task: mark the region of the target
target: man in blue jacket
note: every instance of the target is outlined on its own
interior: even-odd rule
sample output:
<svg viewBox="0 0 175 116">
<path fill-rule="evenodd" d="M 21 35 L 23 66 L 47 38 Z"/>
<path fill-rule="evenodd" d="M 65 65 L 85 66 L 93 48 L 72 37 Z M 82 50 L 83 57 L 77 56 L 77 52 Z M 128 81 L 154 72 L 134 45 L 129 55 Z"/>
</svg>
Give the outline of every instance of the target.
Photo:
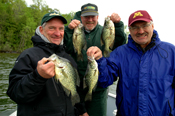
<svg viewBox="0 0 175 116">
<path fill-rule="evenodd" d="M 117 48 L 111 53 L 109 58 L 103 58 L 101 50 L 97 47 L 92 47 L 88 49 L 87 54 L 89 56 L 94 56 L 98 62 L 98 66 L 100 73 L 98 85 L 104 88 L 112 84 L 115 79 L 119 76 L 119 81 L 117 87 L 117 91 L 116 104 L 118 111 L 116 116 L 175 116 L 175 46 L 169 43 L 163 42 L 160 40 L 157 32 L 154 28 L 153 21 L 151 17 L 146 10 L 138 10 L 130 15 L 128 24 L 129 28 L 130 34 L 128 38 L 128 43 Z"/>
</svg>

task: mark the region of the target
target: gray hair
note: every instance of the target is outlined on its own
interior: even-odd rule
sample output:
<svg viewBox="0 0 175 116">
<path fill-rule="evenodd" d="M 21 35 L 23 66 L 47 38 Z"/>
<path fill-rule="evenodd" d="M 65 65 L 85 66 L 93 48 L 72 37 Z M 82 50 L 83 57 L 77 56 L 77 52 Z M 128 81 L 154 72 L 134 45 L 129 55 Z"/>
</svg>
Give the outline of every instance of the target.
<svg viewBox="0 0 175 116">
<path fill-rule="evenodd" d="M 44 29 L 46 25 L 46 22 L 44 22 L 42 26 Z"/>
</svg>

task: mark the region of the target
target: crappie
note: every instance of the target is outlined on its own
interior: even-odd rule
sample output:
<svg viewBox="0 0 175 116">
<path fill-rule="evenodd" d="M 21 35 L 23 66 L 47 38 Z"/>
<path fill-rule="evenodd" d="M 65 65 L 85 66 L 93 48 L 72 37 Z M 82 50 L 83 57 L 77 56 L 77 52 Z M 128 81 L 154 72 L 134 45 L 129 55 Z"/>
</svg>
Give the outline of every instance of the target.
<svg viewBox="0 0 175 116">
<path fill-rule="evenodd" d="M 111 51 L 110 48 L 112 48 L 114 44 L 115 36 L 115 29 L 114 24 L 110 19 L 110 17 L 106 17 L 105 20 L 105 22 L 103 28 L 102 35 L 101 39 L 102 45 L 105 45 L 103 56 L 105 57 L 109 57 Z"/>
<path fill-rule="evenodd" d="M 77 54 L 77 60 L 80 61 L 80 60 L 83 61 L 83 56 L 81 50 L 82 52 L 82 49 L 86 50 L 86 43 L 84 31 L 83 24 L 80 23 L 74 30 L 73 36 L 72 40 L 73 38 L 73 41 L 74 49 Z"/>
<path fill-rule="evenodd" d="M 88 57 L 89 61 L 88 62 L 87 68 L 84 79 L 84 88 L 88 87 L 89 91 L 88 89 L 88 92 L 85 97 L 85 101 L 91 101 L 92 99 L 92 91 L 96 91 L 95 90 L 97 86 L 98 76 L 99 76 L 98 65 L 95 59 L 93 58 L 95 57 Z"/>
<path fill-rule="evenodd" d="M 80 99 L 78 94 L 76 90 L 76 85 L 79 86 L 80 84 L 80 82 L 77 70 L 71 65 L 70 61 L 64 58 L 60 57 L 55 54 L 54 54 L 49 57 L 49 60 L 54 62 L 55 64 L 55 71 L 56 75 L 55 76 L 55 80 L 60 82 L 61 83 L 64 90 L 68 97 L 69 96 L 71 92 L 71 97 L 72 105 L 74 105 L 76 103 L 80 102 Z"/>
</svg>

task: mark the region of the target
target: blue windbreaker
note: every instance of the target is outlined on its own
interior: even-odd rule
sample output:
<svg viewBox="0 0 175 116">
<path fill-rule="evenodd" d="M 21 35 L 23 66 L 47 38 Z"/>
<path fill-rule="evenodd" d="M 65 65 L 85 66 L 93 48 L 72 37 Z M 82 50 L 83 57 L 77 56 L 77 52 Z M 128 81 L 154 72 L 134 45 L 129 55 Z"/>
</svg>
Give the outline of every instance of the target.
<svg viewBox="0 0 175 116">
<path fill-rule="evenodd" d="M 99 79 L 98 86 L 104 87 L 104 88 L 112 84 L 115 79 L 119 76 L 119 79 L 117 87 L 117 91 L 116 104 L 118 111 L 117 115 L 120 116 L 175 116 L 175 46 L 169 43 L 163 42 L 159 39 L 157 31 L 154 30 L 154 36 L 152 37 L 152 41 L 148 46 L 146 52 L 143 52 L 139 46 L 134 42 L 129 34 L 128 40 L 128 44 L 123 45 L 117 48 L 111 53 L 109 58 L 105 58 L 103 57 L 97 61 L 98 63 L 100 74 Z"/>
</svg>

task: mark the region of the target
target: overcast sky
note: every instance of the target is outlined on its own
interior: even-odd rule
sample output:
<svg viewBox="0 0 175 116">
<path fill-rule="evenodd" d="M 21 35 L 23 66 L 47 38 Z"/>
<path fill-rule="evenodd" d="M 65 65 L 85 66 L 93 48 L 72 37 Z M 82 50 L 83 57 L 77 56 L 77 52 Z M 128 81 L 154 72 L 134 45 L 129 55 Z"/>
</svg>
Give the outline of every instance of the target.
<svg viewBox="0 0 175 116">
<path fill-rule="evenodd" d="M 124 25 L 128 25 L 128 19 L 131 13 L 135 12 L 137 10 L 146 10 L 150 14 L 152 18 L 154 23 L 154 27 L 158 32 L 160 39 L 163 41 L 169 42 L 175 45 L 175 35 L 174 37 L 175 31 L 175 5 L 174 7 L 175 1 L 173 0 L 103 0 L 105 1 L 99 0 L 52 0 L 45 0 L 46 4 L 52 9 L 57 8 L 62 14 L 69 13 L 72 11 L 75 12 L 80 10 L 82 5 L 86 4 L 87 3 L 92 3 L 97 5 L 98 6 L 99 16 L 99 22 L 102 26 L 104 23 L 104 18 L 109 15 L 110 15 L 114 12 L 119 14 L 121 18 L 121 19 L 124 23 Z M 33 4 L 32 0 L 24 0 L 26 1 L 28 5 Z"/>
</svg>

